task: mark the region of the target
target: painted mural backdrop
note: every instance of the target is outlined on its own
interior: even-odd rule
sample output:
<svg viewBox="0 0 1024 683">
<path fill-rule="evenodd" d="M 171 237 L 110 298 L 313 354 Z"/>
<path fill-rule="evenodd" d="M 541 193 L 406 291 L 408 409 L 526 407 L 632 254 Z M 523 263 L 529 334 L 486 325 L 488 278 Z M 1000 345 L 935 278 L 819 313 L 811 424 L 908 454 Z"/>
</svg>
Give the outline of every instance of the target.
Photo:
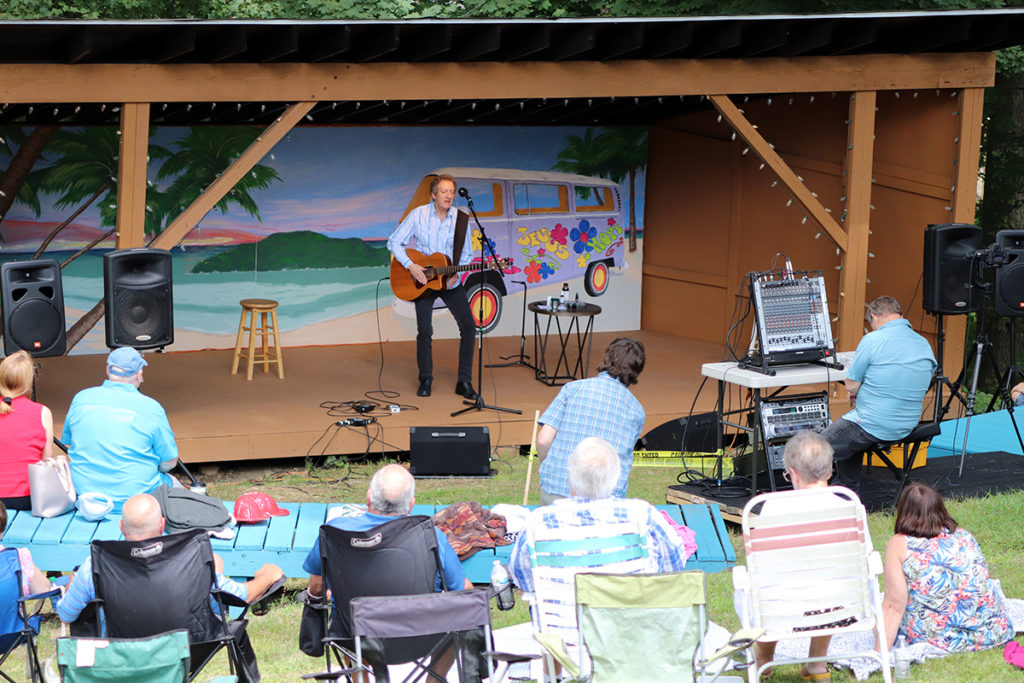
<svg viewBox="0 0 1024 683">
<path fill-rule="evenodd" d="M 494 272 L 464 274 L 477 314 L 483 298 L 483 323 L 498 335 L 519 335 L 524 288 L 529 301 L 557 295 L 568 282 L 571 296 L 603 306 L 595 328 L 602 331 L 639 329 L 642 250 L 629 251 L 630 227 L 642 228 L 647 130 L 631 128 L 527 127 L 342 127 L 296 129 L 272 150 L 173 251 L 175 350 L 233 347 L 241 298 L 277 299 L 284 345 L 376 342 L 379 328 L 385 340 L 413 339 L 415 335 L 412 304 L 393 297 L 386 279 L 389 259 L 385 242 L 412 202 L 429 202 L 424 176 L 440 169 L 450 170 L 469 191 L 487 235 L 500 257 L 513 259 L 503 278 Z M 114 247 L 118 137 L 116 128 L 5 129 L 0 164 L 8 167 L 7 181 L 18 193 L 0 225 L 0 261 L 53 257 L 61 262 L 68 326 L 103 298 L 102 255 Z M 256 128 L 155 128 L 151 134 L 146 233 L 157 235 L 260 134 Z M 102 319 L 71 352 L 92 353 L 105 351 Z M 458 335 L 449 315 L 437 316 L 435 336 Z M 478 259 L 482 236 L 471 220 L 471 240 Z"/>
</svg>

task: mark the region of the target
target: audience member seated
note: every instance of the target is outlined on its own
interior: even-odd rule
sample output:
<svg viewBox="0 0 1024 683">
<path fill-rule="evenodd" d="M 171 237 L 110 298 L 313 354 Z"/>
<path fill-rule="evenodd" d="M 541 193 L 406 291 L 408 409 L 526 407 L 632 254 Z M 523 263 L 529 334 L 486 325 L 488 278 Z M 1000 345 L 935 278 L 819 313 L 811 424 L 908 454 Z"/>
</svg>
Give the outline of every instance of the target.
<svg viewBox="0 0 1024 683">
<path fill-rule="evenodd" d="M 1002 645 L 1011 639 L 1014 633 L 1001 592 L 990 577 L 985 558 L 977 542 L 969 532 L 959 527 L 947 510 L 939 493 L 928 485 L 914 481 L 904 490 L 897 504 L 895 534 L 888 543 L 885 558 L 883 612 L 886 635 L 890 648 L 899 635 L 905 636 L 908 644 L 925 642 L 946 652 L 968 652 Z"/>
<path fill-rule="evenodd" d="M 660 512 L 646 501 L 613 497 L 621 472 L 619 456 L 608 442 L 598 437 L 589 437 L 580 441 L 568 458 L 568 475 L 570 498 L 555 499 L 552 504 L 535 509 L 526 523 L 526 528 L 564 529 L 634 521 L 645 530 L 650 542 L 653 563 L 659 572 L 682 571 L 685 567 L 687 555 L 682 539 Z M 520 533 L 511 551 L 509 567 L 512 580 L 522 590 L 529 592 L 534 590 L 526 531 Z"/>
<path fill-rule="evenodd" d="M 330 526 L 349 531 L 365 531 L 398 517 L 409 515 L 415 502 L 415 481 L 409 471 L 397 464 L 383 466 L 372 478 L 367 493 L 367 512 L 354 517 L 337 517 L 327 522 Z M 450 590 L 470 589 L 473 585 L 465 576 L 460 562 L 444 533 L 435 528 L 438 545 L 438 553 L 446 584 Z M 303 570 L 310 574 L 309 595 L 314 598 L 323 597 L 323 575 L 318 537 L 303 564 Z M 436 589 L 441 592 L 441 576 L 437 576 Z"/>
<path fill-rule="evenodd" d="M 28 476 L 28 465 L 52 456 L 53 421 L 50 409 L 29 399 L 26 395 L 32 388 L 34 377 L 34 366 L 30 355 L 24 351 L 18 351 L 0 361 L 0 450 L 0 499 L 9 510 L 31 510 L 31 503 Z"/>
<path fill-rule="evenodd" d="M 107 380 L 100 386 L 83 390 L 75 395 L 65 420 L 62 439 L 69 449 L 72 478 L 78 492 L 100 492 L 112 497 L 117 513 L 126 499 L 138 493 L 152 493 L 161 485 L 180 486 L 176 479 L 167 474 L 177 463 L 178 451 L 165 411 L 157 401 L 142 394 L 138 389 L 143 381 L 143 368 L 148 364 L 135 348 L 123 347 L 112 351 L 107 358 Z"/>
<path fill-rule="evenodd" d="M 410 514 L 415 501 L 415 481 L 406 468 L 396 464 L 390 464 L 379 469 L 372 478 L 367 493 L 367 511 L 361 515 L 337 517 L 327 522 L 330 526 L 347 531 L 365 531 Z M 435 583 L 435 592 L 442 592 L 442 571 L 444 575 L 444 585 L 450 590 L 472 589 L 473 585 L 465 576 L 461 563 L 444 533 L 434 526 L 437 543 L 437 551 L 440 564 Z M 316 601 L 324 596 L 324 584 L 319 535 L 303 564 L 303 570 L 311 574 L 307 594 Z M 430 669 L 442 677 L 454 664 L 455 652 L 452 647 L 438 656 L 430 665 Z"/>
<path fill-rule="evenodd" d="M 795 434 L 787 443 L 783 453 L 784 477 L 791 482 L 794 490 L 823 489 L 828 487 L 833 468 L 833 449 L 823 436 L 811 431 L 802 431 Z M 805 680 L 822 681 L 830 680 L 830 674 L 825 661 L 804 664 L 799 675 Z M 776 641 L 757 641 L 754 646 L 758 668 L 775 658 Z M 827 655 L 831 636 L 819 636 L 810 639 L 809 657 L 823 657 Z M 763 505 L 762 512 L 770 509 L 774 515 L 785 511 L 779 509 L 781 501 L 772 501 L 770 495 Z M 841 502 L 841 497 L 834 495 L 827 495 L 820 498 L 815 497 L 813 503 L 817 506 L 827 506 L 830 501 Z M 801 513 L 801 509 L 793 509 L 792 513 L 796 519 Z M 746 610 L 746 605 L 736 604 L 737 611 Z M 773 669 L 766 669 L 763 675 L 770 676 Z M 823 605 L 822 613 L 827 613 L 829 605 Z"/>
<path fill-rule="evenodd" d="M 21 570 L 21 595 L 26 596 L 45 592 L 52 588 L 50 582 L 34 564 L 30 551 L 26 548 L 18 548 L 17 552 Z M 0 538 L 6 529 L 8 519 L 7 508 L 0 501 Z M 0 550 L 4 550 L 4 546 L 0 542 Z"/>
<path fill-rule="evenodd" d="M 150 494 L 138 494 L 128 499 L 124 504 L 120 526 L 126 540 L 140 541 L 163 536 L 165 522 L 158 501 Z M 214 559 L 217 572 L 217 584 L 210 589 L 219 589 L 250 603 L 260 598 L 267 589 L 283 576 L 282 568 L 272 564 L 266 564 L 257 570 L 253 579 L 242 584 L 222 575 L 223 560 L 215 554 Z M 91 556 L 86 558 L 75 574 L 64 595 L 57 605 L 57 613 L 65 623 L 74 622 L 95 596 L 94 588 Z M 153 586 L 154 590 L 164 590 L 159 586 Z"/>
</svg>

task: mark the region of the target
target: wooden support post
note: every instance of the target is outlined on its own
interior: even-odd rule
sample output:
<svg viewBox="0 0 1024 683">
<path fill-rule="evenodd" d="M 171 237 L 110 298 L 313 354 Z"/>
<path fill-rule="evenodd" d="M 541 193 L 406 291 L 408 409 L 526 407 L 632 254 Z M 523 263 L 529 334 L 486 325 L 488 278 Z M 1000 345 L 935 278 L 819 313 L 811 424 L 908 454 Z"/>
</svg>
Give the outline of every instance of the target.
<svg viewBox="0 0 1024 683">
<path fill-rule="evenodd" d="M 198 223 L 235 185 L 248 172 L 313 108 L 315 102 L 300 102 L 292 105 L 270 126 L 191 204 L 149 245 L 154 248 L 169 249 L 179 243 Z"/>
<path fill-rule="evenodd" d="M 118 249 L 143 246 L 145 239 L 147 168 L 150 105 L 146 103 L 124 103 L 121 112 L 116 231 L 116 245 Z"/>
<path fill-rule="evenodd" d="M 971 224 L 975 222 L 983 114 L 984 88 L 963 88 L 958 99 L 958 134 L 956 168 L 951 221 Z M 964 344 L 967 316 L 943 316 L 946 335 L 942 363 L 947 375 L 956 373 L 956 369 L 962 367 L 965 353 Z"/>
<path fill-rule="evenodd" d="M 848 241 L 840 278 L 839 327 L 837 345 L 841 350 L 854 350 L 863 335 L 864 324 L 871 202 L 876 96 L 875 91 L 859 91 L 851 94 L 849 134 L 845 168 L 846 178 L 846 213 L 845 224 Z"/>
<path fill-rule="evenodd" d="M 797 175 L 726 95 L 713 95 L 709 97 L 722 116 L 752 150 L 756 154 L 772 169 L 806 211 L 809 218 L 813 219 L 832 239 L 841 249 L 847 250 L 847 235 Z"/>
</svg>

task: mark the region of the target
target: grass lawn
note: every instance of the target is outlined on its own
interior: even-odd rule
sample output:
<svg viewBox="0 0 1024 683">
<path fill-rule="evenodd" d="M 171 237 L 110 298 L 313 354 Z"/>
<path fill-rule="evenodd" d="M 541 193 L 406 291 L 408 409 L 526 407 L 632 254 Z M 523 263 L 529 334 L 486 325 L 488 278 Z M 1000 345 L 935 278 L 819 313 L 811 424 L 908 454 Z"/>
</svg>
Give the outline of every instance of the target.
<svg viewBox="0 0 1024 683">
<path fill-rule="evenodd" d="M 228 469 L 216 475 L 204 475 L 211 495 L 231 500 L 248 489 L 259 488 L 281 501 L 364 502 L 369 478 L 382 463 L 331 466 L 307 470 L 298 463 L 287 463 L 294 469 L 257 473 Z M 1024 496 L 1021 492 L 965 501 L 946 501 L 951 513 L 962 526 L 974 534 L 986 554 L 992 575 L 1000 579 L 1008 597 L 1024 597 L 1024 526 L 1021 522 Z M 322 660 L 309 659 L 296 648 L 300 608 L 293 595 L 306 586 L 303 580 L 290 580 L 285 595 L 266 616 L 250 618 L 249 630 L 265 681 L 294 681 L 302 674 L 322 669 Z M 501 449 L 493 466 L 497 474 L 489 479 L 426 479 L 417 481 L 417 502 L 446 505 L 464 500 L 476 500 L 484 504 L 521 503 L 528 461 L 514 449 Z M 1024 673 L 1003 662 L 1000 648 L 979 653 L 952 656 L 911 667 L 911 679 L 917 681 L 1019 681 Z M 677 470 L 668 468 L 634 468 L 628 494 L 663 505 L 667 486 L 674 483 Z M 712 620 L 733 631 L 740 625 L 733 609 L 731 574 L 726 571 L 709 575 L 710 613 Z M 874 547 L 882 552 L 892 531 L 893 515 L 872 514 L 869 519 Z M 495 628 L 528 621 L 527 611 L 520 600 L 512 612 L 493 612 Z M 57 621 L 52 615 L 46 622 L 40 642 L 43 657 L 53 655 Z M 799 681 L 798 666 L 777 667 L 771 682 Z M 744 560 L 738 528 L 731 527 L 730 536 L 741 564 Z M 209 677 L 227 671 L 223 656 L 208 669 Z M 528 503 L 540 503 L 535 470 Z M 841 672 L 833 674 L 833 681 L 855 681 L 852 676 Z M 10 672 L 24 671 L 16 660 L 4 666 Z M 881 680 L 880 674 L 870 680 Z"/>
</svg>

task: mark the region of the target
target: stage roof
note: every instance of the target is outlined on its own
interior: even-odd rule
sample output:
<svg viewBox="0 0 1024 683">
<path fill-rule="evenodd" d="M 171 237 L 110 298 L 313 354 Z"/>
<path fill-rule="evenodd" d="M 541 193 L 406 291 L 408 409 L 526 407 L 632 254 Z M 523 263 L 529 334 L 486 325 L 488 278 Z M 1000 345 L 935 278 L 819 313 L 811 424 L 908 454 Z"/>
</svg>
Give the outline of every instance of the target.
<svg viewBox="0 0 1024 683">
<path fill-rule="evenodd" d="M 510 63 L 631 60 L 788 58 L 855 55 L 987 52 L 1024 43 L 1024 9 L 925 13 L 885 13 L 636 19 L 347 21 L 210 21 L 176 20 L 120 21 L 0 21 L 0 64 L 120 64 L 171 65 L 194 64 L 446 63 L 489 62 Z M 643 124 L 703 106 L 698 97 L 632 97 L 628 98 L 571 98 L 565 101 L 516 99 L 325 102 L 311 112 L 310 121 L 319 124 L 353 123 L 500 124 Z M 267 124 L 283 111 L 284 102 L 242 102 L 216 106 L 174 102 L 152 107 L 151 122 L 156 125 Z M 117 123 L 118 102 L 77 106 L 14 104 L 0 109 L 0 123 L 36 125 L 44 123 L 71 125 Z"/>
</svg>

